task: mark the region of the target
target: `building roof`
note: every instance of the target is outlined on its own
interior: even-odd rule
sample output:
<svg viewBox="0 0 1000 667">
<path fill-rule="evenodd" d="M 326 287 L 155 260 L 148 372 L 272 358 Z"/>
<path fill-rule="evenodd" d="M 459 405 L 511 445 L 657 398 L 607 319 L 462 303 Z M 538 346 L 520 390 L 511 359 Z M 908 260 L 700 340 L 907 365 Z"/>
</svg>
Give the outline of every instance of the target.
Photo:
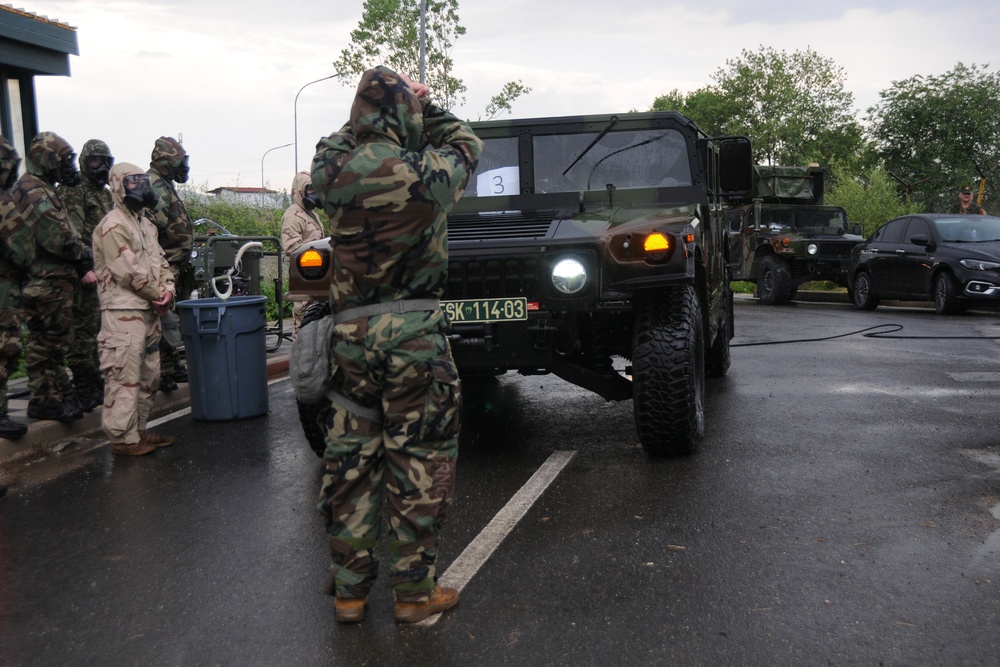
<svg viewBox="0 0 1000 667">
<path fill-rule="evenodd" d="M 266 188 L 254 187 L 234 187 L 222 186 L 209 191 L 209 193 L 217 195 L 224 191 L 241 194 L 281 194 L 277 191 Z"/>
<path fill-rule="evenodd" d="M 0 4 L 0 66 L 12 67 L 26 70 L 34 74 L 70 75 L 69 55 L 79 55 L 76 27 L 8 5 Z"/>
</svg>

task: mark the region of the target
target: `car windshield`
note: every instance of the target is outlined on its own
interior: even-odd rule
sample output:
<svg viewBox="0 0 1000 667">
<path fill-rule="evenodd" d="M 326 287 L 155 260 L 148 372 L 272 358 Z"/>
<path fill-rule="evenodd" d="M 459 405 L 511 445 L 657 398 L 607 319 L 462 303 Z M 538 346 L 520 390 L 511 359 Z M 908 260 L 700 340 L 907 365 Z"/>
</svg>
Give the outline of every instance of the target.
<svg viewBox="0 0 1000 667">
<path fill-rule="evenodd" d="M 843 234 L 847 227 L 846 215 L 843 209 L 832 207 L 827 208 L 815 207 L 768 207 L 764 206 L 761 211 L 761 220 L 767 231 L 774 233 L 816 233 Z"/>
<path fill-rule="evenodd" d="M 690 186 L 692 182 L 686 141 L 678 131 L 668 130 L 640 130 L 600 133 L 545 135 L 533 137 L 534 169 L 534 191 L 539 194 L 576 192 L 607 188 L 610 183 L 617 189 Z M 520 194 L 521 177 L 516 138 L 486 139 L 479 166 L 466 189 L 465 197 L 503 196 Z"/>
<path fill-rule="evenodd" d="M 964 215 L 960 216 L 935 218 L 933 221 L 944 242 L 966 243 L 971 242 L 993 242 L 1000 241 L 1000 218 L 991 216 L 977 215 Z"/>
</svg>

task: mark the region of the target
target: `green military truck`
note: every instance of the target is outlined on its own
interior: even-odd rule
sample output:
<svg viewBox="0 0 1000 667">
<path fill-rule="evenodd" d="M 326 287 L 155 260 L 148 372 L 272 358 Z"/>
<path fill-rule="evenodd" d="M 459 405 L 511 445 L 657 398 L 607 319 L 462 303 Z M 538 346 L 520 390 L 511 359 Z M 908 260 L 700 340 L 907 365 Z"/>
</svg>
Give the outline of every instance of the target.
<svg viewBox="0 0 1000 667">
<path fill-rule="evenodd" d="M 849 227 L 846 212 L 840 207 L 823 205 L 824 187 L 824 171 L 819 167 L 759 166 L 754 167 L 754 185 L 752 197 L 729 211 L 730 245 L 729 253 L 733 279 L 756 283 L 757 293 L 762 304 L 784 304 L 792 300 L 803 282 L 826 280 L 847 287 L 847 266 L 852 248 L 863 240 L 860 224 Z"/>
<path fill-rule="evenodd" d="M 733 332 L 733 304 L 727 261 L 727 206 L 749 196 L 752 183 L 751 143 L 744 137 L 709 138 L 687 118 L 675 112 L 638 113 L 480 122 L 472 126 L 485 143 L 480 165 L 448 220 L 449 271 L 443 306 L 451 321 L 451 346 L 461 375 L 552 374 L 612 401 L 632 399 L 639 442 L 651 454 L 679 454 L 694 451 L 703 435 L 705 377 L 725 375 L 730 363 L 729 345 Z M 301 249 L 291 258 L 290 300 L 326 300 L 329 283 L 330 239 L 323 239 Z M 307 410 L 302 421 L 308 435 L 314 428 Z"/>
</svg>

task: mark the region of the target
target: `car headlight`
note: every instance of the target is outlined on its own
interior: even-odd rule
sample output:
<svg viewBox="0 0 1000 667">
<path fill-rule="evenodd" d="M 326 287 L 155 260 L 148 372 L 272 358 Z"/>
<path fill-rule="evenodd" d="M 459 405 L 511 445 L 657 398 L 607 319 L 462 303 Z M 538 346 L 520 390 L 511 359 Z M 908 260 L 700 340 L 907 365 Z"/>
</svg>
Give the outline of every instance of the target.
<svg viewBox="0 0 1000 667">
<path fill-rule="evenodd" d="M 960 259 L 960 264 L 967 269 L 983 271 L 1000 269 L 1000 262 L 996 262 L 974 259 Z"/>
<path fill-rule="evenodd" d="M 585 266 L 578 260 L 574 258 L 565 258 L 560 260 L 553 266 L 552 273 L 552 281 L 557 290 L 565 294 L 574 294 L 580 291 L 585 286 L 587 279 L 587 274 Z"/>
<path fill-rule="evenodd" d="M 808 254 L 814 256 L 818 254 L 819 249 L 817 244 L 812 243 L 807 246 L 807 250 Z"/>
</svg>

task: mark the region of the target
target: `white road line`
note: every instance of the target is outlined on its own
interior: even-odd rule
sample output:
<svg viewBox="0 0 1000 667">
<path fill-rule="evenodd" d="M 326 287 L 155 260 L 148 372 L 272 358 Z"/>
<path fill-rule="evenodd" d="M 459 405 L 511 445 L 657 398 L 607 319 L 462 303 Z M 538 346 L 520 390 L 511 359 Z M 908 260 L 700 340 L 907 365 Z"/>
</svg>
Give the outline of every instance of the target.
<svg viewBox="0 0 1000 667">
<path fill-rule="evenodd" d="M 574 456 L 576 451 L 555 451 L 462 552 L 439 579 L 440 584 L 453 587 L 460 591 L 465 587 L 537 500 Z M 433 626 L 442 614 L 437 614 L 415 624 L 426 627 Z"/>
<path fill-rule="evenodd" d="M 147 428 L 151 428 L 173 420 L 180 417 L 190 414 L 192 408 L 188 407 L 148 422 L 147 424 Z"/>
</svg>

